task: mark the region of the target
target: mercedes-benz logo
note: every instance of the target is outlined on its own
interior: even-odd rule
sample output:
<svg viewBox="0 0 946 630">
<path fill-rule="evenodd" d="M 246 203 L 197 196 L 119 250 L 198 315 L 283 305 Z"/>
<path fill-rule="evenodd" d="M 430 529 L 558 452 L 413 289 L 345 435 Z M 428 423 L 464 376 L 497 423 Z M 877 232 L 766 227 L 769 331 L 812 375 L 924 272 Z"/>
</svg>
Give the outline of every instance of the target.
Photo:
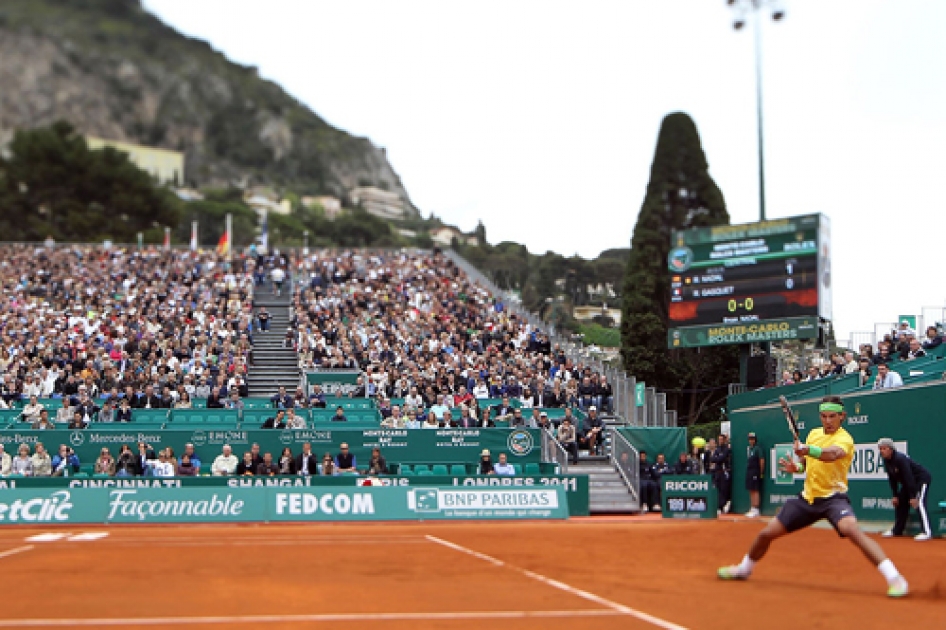
<svg viewBox="0 0 946 630">
<path fill-rule="evenodd" d="M 80 431 L 73 431 L 70 435 L 69 439 L 70 443 L 73 447 L 78 447 L 83 445 L 85 441 L 85 435 Z"/>
</svg>

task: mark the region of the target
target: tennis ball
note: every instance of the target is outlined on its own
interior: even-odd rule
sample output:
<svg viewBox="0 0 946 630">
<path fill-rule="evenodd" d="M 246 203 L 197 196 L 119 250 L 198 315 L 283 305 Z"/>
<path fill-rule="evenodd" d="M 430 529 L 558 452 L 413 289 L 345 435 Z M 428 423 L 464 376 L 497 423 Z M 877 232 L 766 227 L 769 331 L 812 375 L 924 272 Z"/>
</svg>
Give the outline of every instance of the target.
<svg viewBox="0 0 946 630">
<path fill-rule="evenodd" d="M 703 438 L 698 436 L 692 439 L 691 443 L 694 447 L 701 448 L 705 447 L 707 441 Z"/>
</svg>

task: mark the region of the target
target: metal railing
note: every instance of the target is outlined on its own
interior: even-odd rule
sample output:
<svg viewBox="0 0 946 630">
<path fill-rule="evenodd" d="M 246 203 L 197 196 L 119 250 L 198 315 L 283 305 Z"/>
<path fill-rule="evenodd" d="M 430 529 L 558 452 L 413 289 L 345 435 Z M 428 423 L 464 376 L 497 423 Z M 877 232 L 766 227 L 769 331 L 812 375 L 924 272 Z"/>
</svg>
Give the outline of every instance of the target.
<svg viewBox="0 0 946 630">
<path fill-rule="evenodd" d="M 548 429 L 543 429 L 541 437 L 541 450 L 543 462 L 552 462 L 556 463 L 559 469 L 559 474 L 567 474 L 568 468 L 568 454 L 552 432 Z"/>
<path fill-rule="evenodd" d="M 620 432 L 611 428 L 611 460 L 636 501 L 640 502 L 639 479 L 639 462 L 640 456 L 637 450 Z"/>
</svg>

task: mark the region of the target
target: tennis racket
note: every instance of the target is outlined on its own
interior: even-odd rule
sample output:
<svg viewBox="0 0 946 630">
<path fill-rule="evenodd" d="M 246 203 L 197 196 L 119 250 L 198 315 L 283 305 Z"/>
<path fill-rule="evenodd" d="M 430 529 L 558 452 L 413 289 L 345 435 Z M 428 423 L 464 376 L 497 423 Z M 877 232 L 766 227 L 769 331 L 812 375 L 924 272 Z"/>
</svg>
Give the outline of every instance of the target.
<svg viewBox="0 0 946 630">
<path fill-rule="evenodd" d="M 800 442 L 798 427 L 794 413 L 785 396 L 780 396 L 779 399 L 781 405 L 791 432 L 796 442 Z"/>
</svg>

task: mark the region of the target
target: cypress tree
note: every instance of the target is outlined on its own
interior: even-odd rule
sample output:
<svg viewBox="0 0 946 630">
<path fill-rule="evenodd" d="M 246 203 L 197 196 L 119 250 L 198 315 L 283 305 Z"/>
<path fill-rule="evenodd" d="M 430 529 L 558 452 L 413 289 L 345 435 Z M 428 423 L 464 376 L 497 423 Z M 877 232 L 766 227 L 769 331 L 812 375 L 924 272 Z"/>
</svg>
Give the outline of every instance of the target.
<svg viewBox="0 0 946 630">
<path fill-rule="evenodd" d="M 649 183 L 631 240 L 631 248 L 624 277 L 621 334 L 624 366 L 628 373 L 668 394 L 668 408 L 677 409 L 680 420 L 693 425 L 699 418 L 710 419 L 710 414 L 726 396 L 725 386 L 738 379 L 738 353 L 735 346 L 697 349 L 668 349 L 668 310 L 670 294 L 670 275 L 667 263 L 673 230 L 728 224 L 729 218 L 723 195 L 711 177 L 695 124 L 686 113 L 672 113 L 665 117 L 660 128 Z"/>
</svg>

